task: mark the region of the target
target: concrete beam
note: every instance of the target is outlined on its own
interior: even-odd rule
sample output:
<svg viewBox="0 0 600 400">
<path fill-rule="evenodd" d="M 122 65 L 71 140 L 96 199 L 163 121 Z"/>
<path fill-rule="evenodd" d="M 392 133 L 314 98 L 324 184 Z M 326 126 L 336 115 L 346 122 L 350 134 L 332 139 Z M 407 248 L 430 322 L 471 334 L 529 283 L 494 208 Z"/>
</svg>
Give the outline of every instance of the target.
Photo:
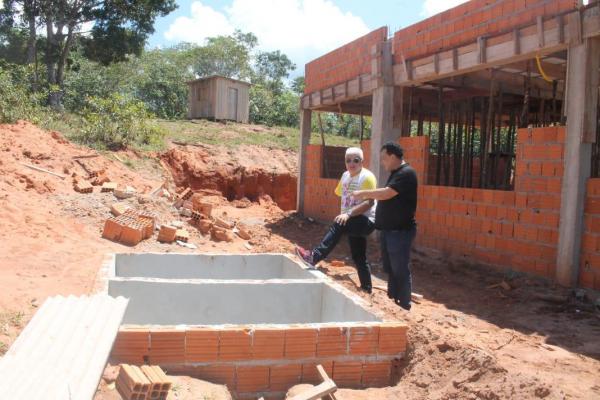
<svg viewBox="0 0 600 400">
<path fill-rule="evenodd" d="M 307 147 L 310 142 L 311 132 L 311 125 L 312 111 L 309 109 L 300 109 L 300 146 L 299 150 L 297 192 L 297 211 L 302 214 L 304 213 L 304 200 L 306 180 Z"/>
<path fill-rule="evenodd" d="M 543 32 L 540 32 L 538 23 L 522 28 L 516 29 L 512 35 L 504 34 L 476 41 L 459 47 L 458 52 L 454 49 L 448 49 L 423 57 L 419 57 L 411 60 L 406 64 L 398 64 L 394 66 L 394 80 L 396 85 L 403 86 L 408 86 L 485 69 L 531 60 L 538 56 L 544 56 L 567 49 L 571 43 L 581 39 L 591 38 L 600 35 L 600 7 L 588 7 L 582 11 L 575 11 L 560 19 L 561 23 L 555 24 L 542 24 Z M 543 46 L 540 47 L 540 34 L 544 37 Z"/>
<path fill-rule="evenodd" d="M 572 44 L 568 51 L 568 67 L 566 101 L 567 131 L 564 160 L 564 174 L 562 182 L 556 280 L 564 286 L 573 286 L 577 284 L 580 260 L 581 242 L 584 226 L 583 222 L 586 191 L 586 184 L 591 172 L 592 143 L 596 133 L 599 76 L 597 71 L 600 66 L 600 37 L 594 37 Z"/>
</svg>

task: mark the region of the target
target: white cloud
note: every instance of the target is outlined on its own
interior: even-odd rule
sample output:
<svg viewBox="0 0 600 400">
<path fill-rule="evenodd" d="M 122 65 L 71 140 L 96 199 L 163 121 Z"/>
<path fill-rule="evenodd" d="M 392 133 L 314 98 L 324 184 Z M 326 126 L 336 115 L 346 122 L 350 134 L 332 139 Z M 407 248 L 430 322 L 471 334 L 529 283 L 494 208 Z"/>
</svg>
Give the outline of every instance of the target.
<svg viewBox="0 0 600 400">
<path fill-rule="evenodd" d="M 207 37 L 229 34 L 236 28 L 244 32 L 252 32 L 258 37 L 260 50 L 281 50 L 295 62 L 300 73 L 305 63 L 356 38 L 365 34 L 370 30 L 361 18 L 348 12 L 344 12 L 330 0 L 233 0 L 229 6 L 225 7 L 224 12 L 220 12 L 196 0 L 192 5 L 191 16 L 180 17 L 171 25 L 165 34 L 165 38 L 171 42 L 186 41 L 202 44 Z"/>
<path fill-rule="evenodd" d="M 200 1 L 192 2 L 191 9 L 191 15 L 177 18 L 170 26 L 164 35 L 167 40 L 174 41 L 183 41 L 202 44 L 206 38 L 219 35 L 226 35 L 232 33 L 234 30 L 227 19 L 226 16 L 210 7 L 203 5 Z"/>
<path fill-rule="evenodd" d="M 469 0 L 424 0 L 422 11 L 422 15 L 428 17 L 439 13 L 454 7 L 463 3 L 467 2 Z"/>
</svg>

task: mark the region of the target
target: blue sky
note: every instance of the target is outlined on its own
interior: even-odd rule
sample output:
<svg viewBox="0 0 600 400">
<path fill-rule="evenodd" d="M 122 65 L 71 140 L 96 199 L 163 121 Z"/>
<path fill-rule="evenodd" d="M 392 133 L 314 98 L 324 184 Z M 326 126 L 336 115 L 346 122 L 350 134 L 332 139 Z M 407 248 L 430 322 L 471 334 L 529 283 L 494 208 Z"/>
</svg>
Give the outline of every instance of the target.
<svg viewBox="0 0 600 400">
<path fill-rule="evenodd" d="M 158 20 L 155 26 L 156 31 L 149 41 L 149 47 L 166 47 L 185 41 L 202 44 L 207 37 L 230 33 L 235 29 L 256 33 L 261 51 L 281 50 L 295 62 L 298 68 L 293 75 L 303 75 L 304 64 L 315 58 L 381 26 L 388 26 L 391 32 L 416 22 L 428 16 L 461 3 L 466 0 L 255 0 L 178 0 L 179 8 L 168 16 Z"/>
</svg>

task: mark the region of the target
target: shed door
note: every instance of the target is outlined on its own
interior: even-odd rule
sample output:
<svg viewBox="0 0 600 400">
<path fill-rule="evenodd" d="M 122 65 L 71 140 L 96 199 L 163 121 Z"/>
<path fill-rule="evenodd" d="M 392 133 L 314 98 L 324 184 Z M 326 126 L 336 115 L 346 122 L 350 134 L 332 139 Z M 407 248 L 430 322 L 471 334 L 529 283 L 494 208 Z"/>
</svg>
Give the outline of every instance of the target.
<svg viewBox="0 0 600 400">
<path fill-rule="evenodd" d="M 227 119 L 235 121 L 237 121 L 238 109 L 238 89 L 229 87 L 231 88 L 228 88 L 228 103 L 227 101 L 228 107 L 228 115 Z"/>
</svg>

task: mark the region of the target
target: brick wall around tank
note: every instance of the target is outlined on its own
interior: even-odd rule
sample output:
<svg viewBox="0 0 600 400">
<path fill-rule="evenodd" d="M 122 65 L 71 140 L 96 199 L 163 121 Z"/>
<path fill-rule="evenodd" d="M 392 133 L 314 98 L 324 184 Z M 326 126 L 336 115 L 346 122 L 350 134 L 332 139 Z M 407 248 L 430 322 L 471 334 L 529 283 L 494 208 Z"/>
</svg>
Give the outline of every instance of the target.
<svg viewBox="0 0 600 400">
<path fill-rule="evenodd" d="M 275 398 L 282 399 L 289 388 L 300 383 L 321 383 L 315 366 L 321 364 L 339 387 L 354 388 L 382 387 L 390 385 L 399 359 L 403 357 L 406 350 L 407 325 L 397 322 L 380 322 L 359 324 L 293 325 L 273 327 L 183 327 L 178 329 L 170 327 L 122 327 L 117 336 L 111 355 L 111 362 L 139 365 L 145 363 L 159 365 L 169 373 L 181 373 L 227 386 L 239 398 Z"/>
</svg>

